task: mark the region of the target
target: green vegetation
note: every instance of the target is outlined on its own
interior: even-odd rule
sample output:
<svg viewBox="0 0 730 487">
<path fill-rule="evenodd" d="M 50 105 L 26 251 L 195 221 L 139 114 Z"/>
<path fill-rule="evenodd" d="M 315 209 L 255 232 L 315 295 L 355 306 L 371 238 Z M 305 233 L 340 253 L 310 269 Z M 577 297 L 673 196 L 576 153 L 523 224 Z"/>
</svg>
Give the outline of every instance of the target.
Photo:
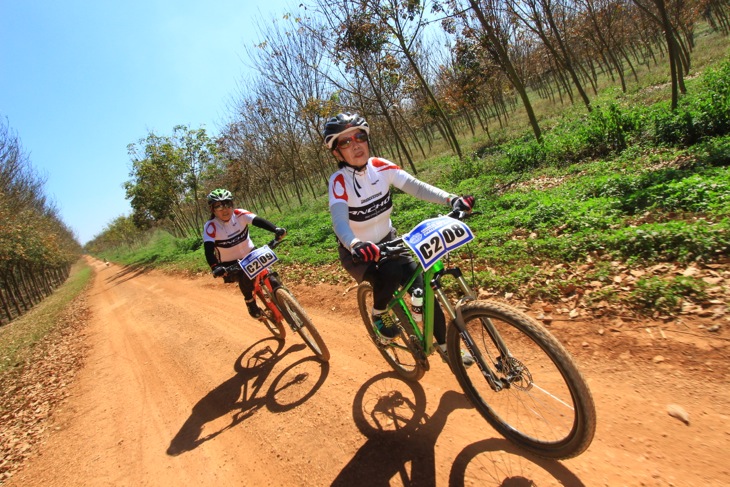
<svg viewBox="0 0 730 487">
<path fill-rule="evenodd" d="M 10 324 L 0 328 L 0 375 L 23 363 L 25 358 L 35 346 L 51 333 L 59 327 L 64 325 L 61 319 L 63 313 L 69 303 L 81 293 L 90 281 L 92 275 L 91 268 L 82 261 L 78 261 L 72 268 L 69 279 L 50 296 L 24 315 L 16 319 Z"/>
<path fill-rule="evenodd" d="M 704 290 L 707 286 L 705 282 L 687 277 L 679 276 L 669 280 L 661 279 L 657 277 L 651 277 L 647 279 L 642 279 L 637 282 L 636 289 L 631 293 L 630 300 L 639 308 L 650 312 L 656 310 L 661 312 L 670 313 L 678 311 L 681 303 L 682 298 L 689 299 L 697 299 L 701 300 L 705 297 Z"/>
<path fill-rule="evenodd" d="M 659 263 L 708 263 L 728 258 L 730 247 L 730 61 L 726 59 L 688 82 L 688 92 L 673 111 L 665 100 L 652 102 L 644 90 L 629 95 L 612 89 L 602 94 L 590 113 L 580 115 L 571 110 L 553 120 L 552 129 L 544 133 L 542 144 L 528 136 L 499 143 L 493 141 L 476 146 L 469 157 L 443 156 L 422 162 L 418 176 L 454 193 L 476 195 L 479 214 L 468 221 L 478 238 L 470 249 L 475 258 L 474 275 L 477 287 L 496 293 L 513 293 L 518 299 L 555 301 L 594 284 L 595 291 L 585 295 L 586 304 L 622 299 L 637 312 L 677 312 L 681 299 L 702 300 L 704 283 L 691 277 L 648 276 L 635 282 L 623 297 L 609 284 L 617 274 L 617 265 L 629 270 Z M 336 264 L 336 245 L 323 195 L 291 210 L 259 212 L 289 231 L 289 244 L 280 248 L 285 273 L 305 281 L 348 282 Z M 208 272 L 198 238 L 180 240 L 158 232 L 144 245 L 119 247 L 101 256 L 130 265 L 153 265 L 191 272 Z M 394 223 L 402 232 L 443 209 L 396 192 Z M 253 238 L 261 245 L 271 237 L 269 233 L 253 228 Z"/>
</svg>

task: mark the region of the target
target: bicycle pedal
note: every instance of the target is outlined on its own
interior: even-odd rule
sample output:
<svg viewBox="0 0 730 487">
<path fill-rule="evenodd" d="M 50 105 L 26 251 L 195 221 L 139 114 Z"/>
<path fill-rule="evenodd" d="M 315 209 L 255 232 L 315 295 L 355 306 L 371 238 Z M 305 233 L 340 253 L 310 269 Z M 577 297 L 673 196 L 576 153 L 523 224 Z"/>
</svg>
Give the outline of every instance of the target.
<svg viewBox="0 0 730 487">
<path fill-rule="evenodd" d="M 377 346 L 384 347 L 389 347 L 393 345 L 396 341 L 401 334 L 399 334 L 393 337 L 388 337 L 382 334 L 374 327 L 373 327 L 375 334 L 375 342 Z"/>
<path fill-rule="evenodd" d="M 379 346 L 384 347 L 389 347 L 393 345 L 394 345 L 395 341 L 396 341 L 397 337 L 390 338 L 380 335 L 378 335 L 376 340 L 376 344 Z"/>
</svg>

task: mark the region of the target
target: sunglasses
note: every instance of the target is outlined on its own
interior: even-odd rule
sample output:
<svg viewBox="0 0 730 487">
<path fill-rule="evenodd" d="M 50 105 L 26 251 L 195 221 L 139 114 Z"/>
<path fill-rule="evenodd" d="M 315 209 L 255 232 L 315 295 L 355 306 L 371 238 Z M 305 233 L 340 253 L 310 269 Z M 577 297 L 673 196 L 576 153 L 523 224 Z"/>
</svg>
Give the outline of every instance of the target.
<svg viewBox="0 0 730 487">
<path fill-rule="evenodd" d="M 213 210 L 218 210 L 222 208 L 232 208 L 233 206 L 233 202 L 229 200 L 230 201 L 226 201 L 215 204 L 212 206 Z"/>
<path fill-rule="evenodd" d="M 368 142 L 369 138 L 367 133 L 360 131 L 349 137 L 342 139 L 338 139 L 337 142 L 336 148 L 341 149 L 345 149 L 350 146 L 352 142 L 356 142 L 363 143 Z"/>
</svg>

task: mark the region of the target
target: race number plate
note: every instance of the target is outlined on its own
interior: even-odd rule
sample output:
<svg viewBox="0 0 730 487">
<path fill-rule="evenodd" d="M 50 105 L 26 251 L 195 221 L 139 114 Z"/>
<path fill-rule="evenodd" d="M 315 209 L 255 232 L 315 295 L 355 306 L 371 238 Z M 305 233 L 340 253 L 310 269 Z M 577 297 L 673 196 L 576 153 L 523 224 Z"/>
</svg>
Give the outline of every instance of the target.
<svg viewBox="0 0 730 487">
<path fill-rule="evenodd" d="M 243 271 L 250 279 L 254 279 L 257 275 L 277 261 L 278 261 L 278 258 L 274 252 L 266 245 L 255 249 L 251 252 L 243 259 L 239 260 L 238 262 Z"/>
<path fill-rule="evenodd" d="M 473 240 L 473 234 L 467 225 L 463 222 L 446 216 L 425 220 L 409 232 L 404 238 L 406 245 L 416 254 L 424 269 L 428 269 L 441 258 L 451 251 Z"/>
</svg>

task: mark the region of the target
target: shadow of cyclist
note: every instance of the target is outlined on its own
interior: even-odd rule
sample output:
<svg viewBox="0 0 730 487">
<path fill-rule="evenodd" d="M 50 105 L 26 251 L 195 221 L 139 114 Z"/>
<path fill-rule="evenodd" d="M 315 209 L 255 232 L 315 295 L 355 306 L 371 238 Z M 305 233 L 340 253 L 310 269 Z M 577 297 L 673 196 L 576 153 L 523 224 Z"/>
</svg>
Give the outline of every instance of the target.
<svg viewBox="0 0 730 487">
<path fill-rule="evenodd" d="M 450 414 L 457 409 L 472 409 L 471 405 L 462 393 L 447 391 L 441 397 L 436 411 L 429 417 L 425 414 L 426 402 L 425 394 L 420 384 L 402 381 L 396 374 L 390 372 L 375 376 L 363 385 L 358 392 L 353 403 L 353 417 L 357 426 L 368 439 L 333 481 L 331 486 L 389 486 L 394 476 L 398 476 L 401 484 L 405 486 L 436 486 L 435 444 Z M 495 438 L 477 442 L 465 448 L 456 458 L 450 471 L 449 486 L 464 486 L 467 469 L 471 464 L 484 478 L 483 485 L 498 485 L 518 487 L 534 485 L 529 474 L 536 464 L 563 485 L 583 486 L 582 482 L 568 469 L 556 461 L 543 459 L 522 451 L 506 439 Z M 512 463 L 511 471 L 505 471 L 504 454 L 513 454 L 521 460 Z M 524 468 L 520 468 L 520 461 L 524 463 Z M 410 472 L 406 468 L 410 462 Z M 485 425 L 485 431 L 491 430 Z"/>
<path fill-rule="evenodd" d="M 262 407 L 266 407 L 273 411 L 282 410 L 276 399 L 282 388 L 277 389 L 274 385 L 284 383 L 288 385 L 291 381 L 284 378 L 292 366 L 287 367 L 274 381 L 264 396 L 259 394 L 275 366 L 287 355 L 306 349 L 304 343 L 291 346 L 281 353 L 285 343 L 270 337 L 255 343 L 238 357 L 234 366 L 236 374 L 219 385 L 208 393 L 193 406 L 191 414 L 172 440 L 167 450 L 167 455 L 176 456 L 190 450 L 232 428 L 252 415 Z M 204 425 L 227 415 L 232 415 L 231 422 L 217 431 L 201 436 Z M 329 371 L 328 367 L 320 367 L 320 377 L 309 391 L 302 392 L 305 398 L 311 397 L 322 384 Z M 271 348 L 272 342 L 277 344 L 275 350 Z M 295 363 L 298 364 L 304 361 L 313 359 L 304 359 Z"/>
<path fill-rule="evenodd" d="M 408 486 L 432 486 L 436 484 L 435 477 L 436 470 L 434 449 L 436 441 L 444 427 L 449 414 L 457 409 L 471 407 L 463 395 L 450 390 L 441 397 L 437 410 L 429 418 L 425 413 L 426 399 L 421 384 L 402 381 L 395 373 L 389 372 L 374 377 L 363 385 L 356 396 L 353 406 L 353 417 L 357 426 L 369 438 L 333 481 L 332 486 L 345 486 L 366 485 L 371 486 L 390 485 L 390 479 L 398 474 L 401 484 Z M 410 474 L 405 467 L 410 461 Z"/>
<path fill-rule="evenodd" d="M 114 274 L 107 277 L 106 281 L 115 285 L 118 285 L 129 280 L 131 280 L 143 274 L 145 274 L 151 271 L 153 267 L 148 267 L 143 265 L 133 264 L 124 266 Z"/>
<path fill-rule="evenodd" d="M 464 486 L 467 469 L 472 464 L 471 472 L 478 472 L 479 478 L 469 477 L 470 483 L 485 485 L 495 485 L 517 487 L 538 485 L 540 482 L 533 478 L 535 474 L 527 473 L 535 471 L 535 466 L 539 467 L 548 475 L 554 478 L 561 485 L 580 487 L 585 485 L 577 476 L 566 467 L 557 461 L 538 457 L 522 450 L 508 440 L 501 438 L 493 438 L 472 443 L 462 450 L 455 459 L 450 473 L 449 486 Z M 509 455 L 513 458 L 505 462 L 505 455 Z"/>
</svg>

